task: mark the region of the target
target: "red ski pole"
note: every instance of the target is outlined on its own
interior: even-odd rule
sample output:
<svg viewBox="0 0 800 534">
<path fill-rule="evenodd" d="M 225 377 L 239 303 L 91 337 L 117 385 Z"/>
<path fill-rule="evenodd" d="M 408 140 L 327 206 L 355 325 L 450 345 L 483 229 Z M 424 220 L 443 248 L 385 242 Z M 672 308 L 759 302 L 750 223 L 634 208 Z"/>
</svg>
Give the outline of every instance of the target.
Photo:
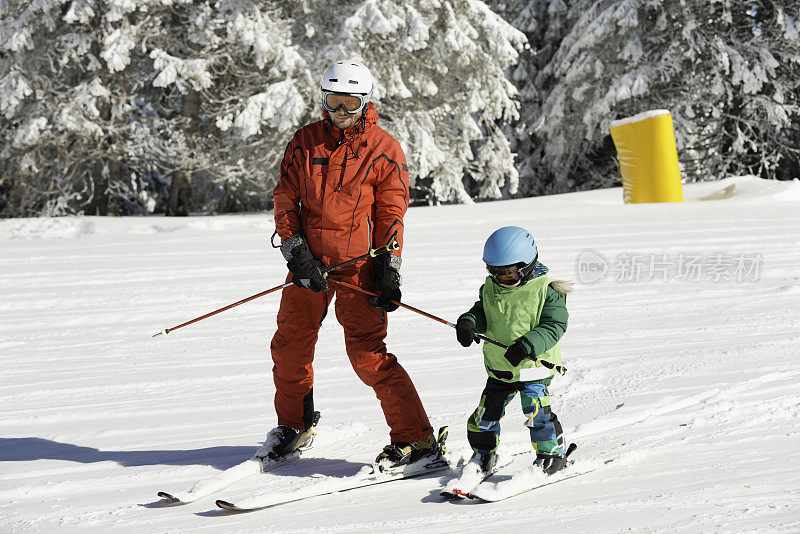
<svg viewBox="0 0 800 534">
<path fill-rule="evenodd" d="M 205 319 L 255 299 L 283 289 L 293 284 L 293 282 L 287 282 L 223 307 L 170 328 L 166 328 L 152 336 L 167 335 L 173 331 Z M 399 249 L 399 244 L 395 239 L 388 244 L 376 249 L 370 249 L 370 251 L 362 255 L 334 266 L 322 269 L 323 275 L 327 277 L 328 273 L 362 260 Z"/>
<path fill-rule="evenodd" d="M 399 306 L 451 327 L 456 329 L 458 325 L 414 307 L 403 303 L 399 301 L 392 300 L 391 302 Z M 351 289 L 359 291 L 368 295 L 378 297 L 377 293 L 367 290 L 355 285 L 346 282 L 335 280 L 331 280 L 331 282 Z M 565 374 L 567 370 L 564 366 L 553 364 L 544 360 L 538 360 L 545 368 L 554 369 L 561 375 Z M 505 349 L 509 347 L 482 334 L 476 332 L 475 336 L 483 341 Z"/>
</svg>

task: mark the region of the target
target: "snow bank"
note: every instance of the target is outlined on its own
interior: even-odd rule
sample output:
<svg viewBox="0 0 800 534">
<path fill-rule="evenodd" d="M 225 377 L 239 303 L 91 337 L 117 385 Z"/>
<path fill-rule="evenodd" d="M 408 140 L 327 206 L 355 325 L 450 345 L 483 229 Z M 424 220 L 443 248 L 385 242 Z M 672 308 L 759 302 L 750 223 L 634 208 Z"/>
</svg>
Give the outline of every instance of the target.
<svg viewBox="0 0 800 534">
<path fill-rule="evenodd" d="M 234 215 L 210 217 L 204 216 L 185 218 L 143 217 L 116 217 L 110 218 L 90 216 L 83 217 L 25 218 L 0 220 L 0 241 L 9 240 L 45 240 L 89 237 L 96 234 L 108 235 L 118 233 L 142 236 L 175 232 L 229 232 L 237 230 L 244 231 L 255 229 L 262 230 L 268 238 L 275 226 L 270 214 L 258 217 L 247 215 Z"/>
<path fill-rule="evenodd" d="M 15 239 L 25 240 L 44 239 L 72 238 L 92 235 L 95 231 L 95 225 L 87 219 L 79 217 L 50 218 L 44 217 L 42 218 L 25 218 L 0 220 L 0 241 Z"/>
<path fill-rule="evenodd" d="M 741 202 L 795 202 L 800 201 L 800 180 L 796 178 L 790 181 L 765 180 L 751 175 L 749 176 L 732 177 L 714 182 L 706 182 L 684 185 L 684 190 L 686 201 L 698 201 L 729 200 Z"/>
</svg>

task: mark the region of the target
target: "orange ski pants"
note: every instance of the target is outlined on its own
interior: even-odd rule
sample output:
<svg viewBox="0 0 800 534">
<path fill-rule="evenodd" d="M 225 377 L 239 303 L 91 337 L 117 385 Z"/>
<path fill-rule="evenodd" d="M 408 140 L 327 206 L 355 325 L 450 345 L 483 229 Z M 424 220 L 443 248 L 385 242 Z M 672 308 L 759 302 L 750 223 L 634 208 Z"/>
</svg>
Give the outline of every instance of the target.
<svg viewBox="0 0 800 534">
<path fill-rule="evenodd" d="M 327 292 L 317 293 L 291 285 L 283 290 L 277 321 L 278 328 L 271 343 L 275 389 L 275 406 L 279 424 L 299 429 L 308 426 L 313 409 L 313 361 L 319 329 L 330 302 L 335 295 L 335 314 L 344 331 L 346 351 L 352 366 L 360 380 L 373 389 L 380 403 L 390 430 L 391 442 L 415 441 L 430 435 L 433 430 L 411 379 L 394 355 L 388 352 L 384 340 L 387 333 L 387 313 L 370 305 L 366 294 L 332 284 Z M 374 286 L 368 268 L 363 267 L 356 272 L 339 272 L 331 277 L 370 289 Z"/>
</svg>

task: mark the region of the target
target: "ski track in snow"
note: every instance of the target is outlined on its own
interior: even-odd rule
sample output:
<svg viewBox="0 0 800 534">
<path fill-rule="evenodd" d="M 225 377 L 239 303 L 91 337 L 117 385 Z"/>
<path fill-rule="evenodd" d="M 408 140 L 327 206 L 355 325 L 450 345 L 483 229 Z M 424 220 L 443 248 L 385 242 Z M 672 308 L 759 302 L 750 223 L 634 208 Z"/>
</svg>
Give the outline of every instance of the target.
<svg viewBox="0 0 800 534">
<path fill-rule="evenodd" d="M 514 223 L 532 230 L 551 276 L 578 282 L 568 300 L 570 326 L 561 346 L 569 372 L 552 383 L 552 401 L 569 439 L 579 442 L 574 470 L 597 468 L 592 473 L 495 504 L 443 501 L 438 491 L 454 472 L 324 496 L 250 514 L 228 514 L 215 510 L 214 498 L 237 499 L 259 490 L 300 488 L 299 472 L 322 480 L 355 472 L 387 443 L 388 433 L 374 394 L 357 380 L 347 361 L 340 327 L 331 312 L 321 329 L 315 364 L 315 402 L 321 413 L 317 455 L 185 506 L 156 507 L 158 490 L 177 491 L 249 457 L 275 423 L 269 342 L 275 327 L 279 296 L 269 295 L 163 337 L 151 338 L 156 332 L 284 282 L 283 258 L 267 244 L 273 227 L 271 214 L 178 218 L 96 218 L 0 220 L 0 493 L 0 532 L 425 532 L 563 530 L 570 532 L 800 532 L 800 312 L 800 182 L 766 182 L 747 176 L 717 182 L 685 185 L 686 203 L 623 206 L 619 189 L 470 205 L 411 208 L 406 218 L 403 297 L 406 302 L 452 322 L 475 301 L 485 273 L 481 258 L 484 239 L 497 227 Z M 450 328 L 401 309 L 390 316 L 388 344 L 412 376 L 434 425 L 451 425 L 449 448 L 455 458 L 469 456 L 465 425 L 486 380 L 479 348 L 458 346 Z M 664 257 L 673 263 L 680 255 L 760 257 L 758 276 L 741 281 L 664 279 L 617 281 L 612 272 L 595 282 L 580 281 L 579 258 L 587 250 L 617 268 L 614 260 L 631 255 Z M 501 453 L 523 452 L 531 448 L 517 400 L 503 418 Z M 521 480 L 531 455 L 522 455 L 493 481 Z M 725 200 L 699 201 L 732 185 L 734 194 Z M 341 449 L 324 445 L 364 432 Z"/>
</svg>

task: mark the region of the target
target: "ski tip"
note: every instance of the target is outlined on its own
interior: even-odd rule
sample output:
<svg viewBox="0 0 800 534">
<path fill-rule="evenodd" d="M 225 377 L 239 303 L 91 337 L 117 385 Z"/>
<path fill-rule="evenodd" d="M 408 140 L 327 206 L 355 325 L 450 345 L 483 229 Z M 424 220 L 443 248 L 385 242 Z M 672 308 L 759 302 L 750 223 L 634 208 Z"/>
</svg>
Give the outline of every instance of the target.
<svg viewBox="0 0 800 534">
<path fill-rule="evenodd" d="M 216 505 L 220 508 L 231 511 L 243 511 L 243 510 L 232 503 L 222 500 L 216 500 Z"/>
<path fill-rule="evenodd" d="M 163 499 L 167 500 L 171 503 L 176 503 L 181 501 L 177 498 L 170 494 L 166 492 L 160 491 L 157 495 Z"/>
<path fill-rule="evenodd" d="M 453 490 L 452 491 L 453 495 L 460 498 L 466 498 L 470 497 L 468 492 L 463 492 L 463 491 L 459 489 L 455 489 Z"/>
</svg>

